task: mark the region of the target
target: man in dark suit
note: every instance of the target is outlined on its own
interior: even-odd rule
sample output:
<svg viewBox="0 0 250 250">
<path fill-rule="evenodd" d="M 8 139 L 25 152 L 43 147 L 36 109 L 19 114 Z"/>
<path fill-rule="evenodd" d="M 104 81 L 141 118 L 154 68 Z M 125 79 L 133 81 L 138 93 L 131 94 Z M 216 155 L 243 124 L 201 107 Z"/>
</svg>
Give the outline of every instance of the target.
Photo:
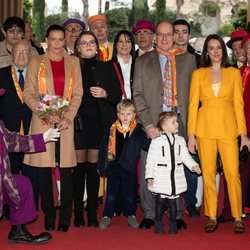
<svg viewBox="0 0 250 250">
<path fill-rule="evenodd" d="M 28 134 L 32 113 L 30 109 L 25 105 L 23 97 L 23 91 L 26 72 L 30 57 L 31 49 L 29 43 L 25 40 L 20 40 L 13 45 L 12 50 L 12 65 L 0 69 L 0 87 L 5 89 L 5 95 L 0 97 L 0 118 L 5 124 L 8 130 L 16 132 L 20 132 L 20 134 Z M 24 153 L 10 153 L 9 157 L 11 165 L 11 170 L 12 174 L 19 174 L 22 170 L 22 174 L 30 178 L 33 188 L 36 205 L 38 209 L 38 173 L 37 169 L 27 166 L 23 164 Z"/>
<path fill-rule="evenodd" d="M 189 96 L 189 89 L 192 73 L 196 67 L 195 57 L 188 52 L 174 49 L 174 32 L 173 25 L 167 21 L 163 21 L 157 24 L 155 37 L 156 45 L 156 49 L 142 56 L 137 58 L 135 66 L 134 79 L 134 90 L 133 95 L 138 116 L 148 135 L 152 139 L 158 137 L 160 132 L 157 126 L 159 114 L 163 111 L 168 111 L 173 110 L 177 112 L 179 125 L 179 134 L 187 138 L 186 129 L 188 104 Z M 141 157 L 140 195 L 142 208 L 144 213 L 144 218 L 140 224 L 140 228 L 149 228 L 154 225 L 155 213 L 155 202 L 152 194 L 148 191 L 145 176 L 145 170 L 146 152 L 142 152 Z M 187 228 L 182 218 L 181 202 L 179 199 L 177 219 L 177 229 Z M 177 77 L 175 79 L 167 80 L 171 74 Z M 171 98 L 166 90 L 166 87 L 171 89 Z"/>
</svg>

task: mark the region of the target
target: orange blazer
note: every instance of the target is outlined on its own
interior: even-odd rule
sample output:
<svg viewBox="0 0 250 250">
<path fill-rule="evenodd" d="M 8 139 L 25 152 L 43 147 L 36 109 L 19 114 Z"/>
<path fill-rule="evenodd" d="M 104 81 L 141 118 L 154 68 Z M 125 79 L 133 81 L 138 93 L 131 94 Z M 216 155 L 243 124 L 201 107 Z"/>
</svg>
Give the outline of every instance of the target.
<svg viewBox="0 0 250 250">
<path fill-rule="evenodd" d="M 200 68 L 194 71 L 191 82 L 189 103 L 188 120 L 188 135 L 193 134 L 199 137 L 210 139 L 225 139 L 234 138 L 241 134 L 247 134 L 246 130 L 243 101 L 242 92 L 243 94 L 241 74 L 239 70 L 232 67 L 222 68 L 222 81 L 218 96 L 215 96 L 212 89 L 211 76 L 210 68 Z"/>
</svg>

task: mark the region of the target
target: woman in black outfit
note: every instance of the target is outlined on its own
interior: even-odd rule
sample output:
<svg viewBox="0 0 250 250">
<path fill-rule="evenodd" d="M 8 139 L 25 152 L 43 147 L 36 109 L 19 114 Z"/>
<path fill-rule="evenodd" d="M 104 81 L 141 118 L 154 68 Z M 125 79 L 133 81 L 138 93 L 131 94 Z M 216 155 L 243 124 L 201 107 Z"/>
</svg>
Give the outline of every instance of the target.
<svg viewBox="0 0 250 250">
<path fill-rule="evenodd" d="M 83 31 L 79 36 L 75 45 L 75 55 L 80 58 L 84 92 L 81 105 L 78 111 L 78 115 L 75 121 L 75 135 L 75 143 L 77 159 L 77 166 L 74 170 L 73 174 L 74 190 L 74 226 L 79 227 L 84 226 L 83 208 L 84 181 L 86 177 L 87 195 L 88 227 L 98 227 L 97 215 L 97 207 L 99 184 L 99 175 L 97 171 L 98 150 L 103 136 L 107 131 L 111 125 L 116 119 L 116 106 L 122 97 L 122 92 L 113 66 L 111 62 L 103 62 L 98 60 L 98 43 L 97 39 L 93 33 L 89 31 Z"/>
</svg>

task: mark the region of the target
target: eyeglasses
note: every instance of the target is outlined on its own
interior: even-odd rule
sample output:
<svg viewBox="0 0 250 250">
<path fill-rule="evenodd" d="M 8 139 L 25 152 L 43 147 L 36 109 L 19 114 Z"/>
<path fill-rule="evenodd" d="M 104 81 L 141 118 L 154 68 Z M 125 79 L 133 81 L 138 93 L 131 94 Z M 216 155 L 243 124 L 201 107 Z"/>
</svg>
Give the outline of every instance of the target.
<svg viewBox="0 0 250 250">
<path fill-rule="evenodd" d="M 153 34 L 152 32 L 144 31 L 138 31 L 136 34 L 136 36 L 145 36 L 146 37 L 150 35 L 154 35 Z"/>
<path fill-rule="evenodd" d="M 25 32 L 21 29 L 13 28 L 9 29 L 7 31 L 12 34 L 16 33 L 19 34 Z"/>
<path fill-rule="evenodd" d="M 172 37 L 173 35 L 173 33 L 169 33 L 171 32 L 167 33 L 156 33 L 156 37 L 157 36 L 161 38 L 168 37 Z"/>
<path fill-rule="evenodd" d="M 21 54 L 26 56 L 27 55 L 29 54 L 29 50 L 14 50 L 13 53 L 18 56 L 22 55 Z"/>
<path fill-rule="evenodd" d="M 88 42 L 85 41 L 79 42 L 79 45 L 84 48 L 89 47 L 87 46 L 91 47 L 94 47 L 96 44 L 97 43 L 93 40 L 92 40 Z"/>
<path fill-rule="evenodd" d="M 69 32 L 81 32 L 83 29 L 81 27 L 75 26 L 77 27 L 68 26 L 65 30 Z"/>
</svg>

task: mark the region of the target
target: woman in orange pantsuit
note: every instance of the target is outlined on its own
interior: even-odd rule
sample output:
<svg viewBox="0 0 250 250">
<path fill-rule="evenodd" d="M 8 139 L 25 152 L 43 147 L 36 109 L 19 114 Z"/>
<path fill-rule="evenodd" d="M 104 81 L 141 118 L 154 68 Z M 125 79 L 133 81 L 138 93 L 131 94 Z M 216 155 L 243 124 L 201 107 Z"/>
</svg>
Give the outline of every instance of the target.
<svg viewBox="0 0 250 250">
<path fill-rule="evenodd" d="M 202 67 L 194 71 L 191 84 L 190 91 L 188 129 L 189 140 L 188 145 L 190 152 L 194 153 L 198 149 L 201 162 L 204 185 L 205 215 L 210 218 L 204 228 L 205 232 L 213 232 L 217 229 L 218 225 L 216 218 L 217 216 L 217 197 L 215 180 L 216 172 L 216 159 L 217 151 L 219 151 L 222 160 L 225 176 L 228 186 L 228 190 L 232 213 L 232 215 L 235 219 L 234 228 L 235 233 L 243 233 L 245 229 L 241 217 L 242 212 L 241 187 L 238 169 L 239 165 L 238 154 L 238 145 L 237 138 L 240 134 L 241 140 L 240 150 L 245 144 L 249 149 L 249 140 L 247 136 L 243 107 L 242 88 L 242 83 L 240 71 L 230 66 L 225 45 L 220 36 L 214 34 L 208 36 L 204 44 L 202 55 Z"/>
</svg>

